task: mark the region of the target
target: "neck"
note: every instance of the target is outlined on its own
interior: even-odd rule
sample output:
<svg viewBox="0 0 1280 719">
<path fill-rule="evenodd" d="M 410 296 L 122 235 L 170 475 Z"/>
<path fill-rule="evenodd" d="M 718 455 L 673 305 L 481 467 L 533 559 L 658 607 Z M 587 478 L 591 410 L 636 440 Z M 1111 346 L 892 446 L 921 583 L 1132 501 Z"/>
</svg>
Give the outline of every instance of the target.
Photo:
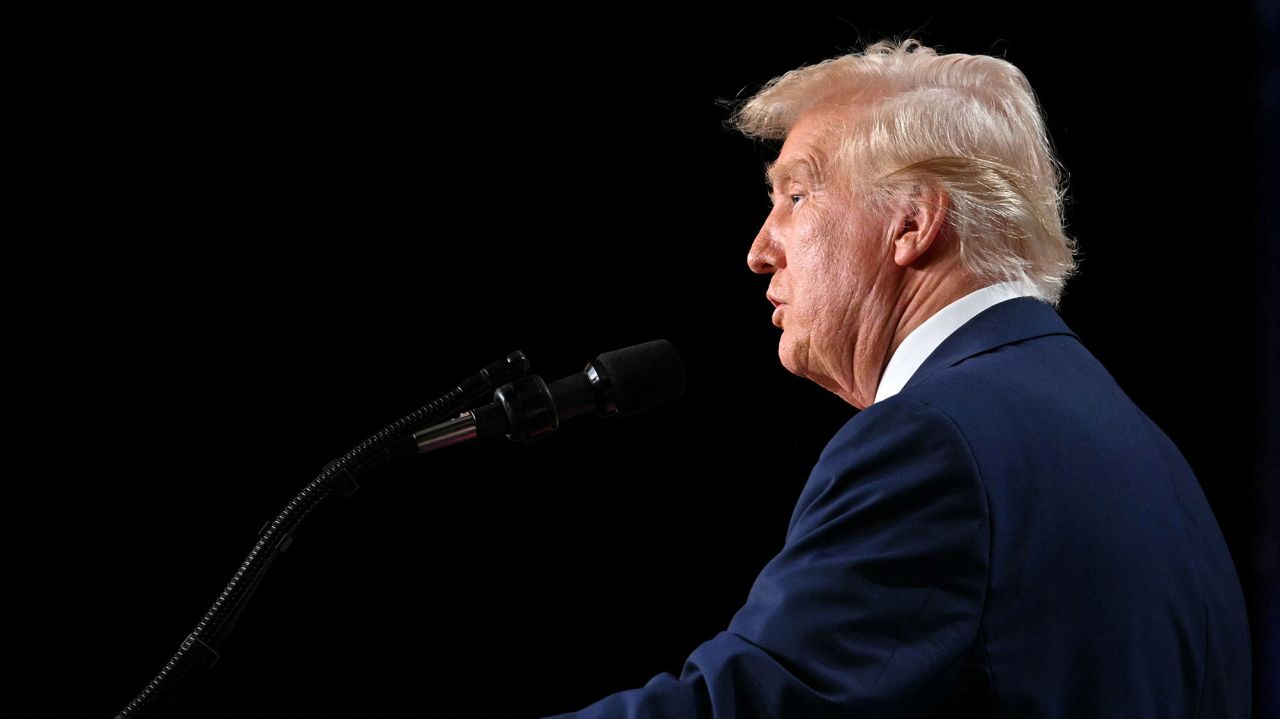
<svg viewBox="0 0 1280 719">
<path fill-rule="evenodd" d="M 835 391 L 840 397 L 853 406 L 863 410 L 873 402 L 885 369 L 891 357 L 909 334 L 944 307 L 974 291 L 982 288 L 986 284 L 974 278 L 959 265 L 958 258 L 953 262 L 937 263 L 923 270 L 917 270 L 909 267 L 902 273 L 895 298 L 888 306 L 875 339 L 863 345 L 867 349 L 863 356 L 854 358 L 854 383 Z"/>
<path fill-rule="evenodd" d="M 885 365 L 908 335 L 936 313 L 953 302 L 981 288 L 985 285 L 962 272 L 942 273 L 918 273 L 914 282 L 909 281 L 900 297 L 899 309 L 895 312 L 897 323 L 884 358 Z"/>
</svg>

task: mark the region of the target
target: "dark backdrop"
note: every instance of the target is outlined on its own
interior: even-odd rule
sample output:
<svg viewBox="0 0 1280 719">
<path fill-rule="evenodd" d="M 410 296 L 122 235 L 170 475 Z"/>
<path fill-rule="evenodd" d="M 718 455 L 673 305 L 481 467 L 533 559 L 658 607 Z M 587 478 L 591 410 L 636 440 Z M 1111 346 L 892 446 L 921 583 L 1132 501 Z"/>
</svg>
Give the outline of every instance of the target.
<svg viewBox="0 0 1280 719">
<path fill-rule="evenodd" d="M 257 529 L 329 460 L 488 361 L 520 348 L 549 379 L 576 371 L 599 352 L 663 336 L 682 350 L 690 385 L 684 399 L 630 420 L 574 422 L 537 447 L 497 441 L 414 460 L 311 518 L 266 580 L 187 716 L 271 714 L 534 716 L 573 709 L 679 668 L 692 649 L 725 627 L 763 565 L 777 552 L 810 464 L 853 408 L 779 367 L 764 278 L 747 271 L 745 253 L 768 208 L 760 169 L 777 151 L 727 132 L 722 101 L 746 97 L 773 76 L 889 36 L 913 36 L 948 51 L 1001 54 L 1023 69 L 1038 92 L 1070 179 L 1069 228 L 1083 252 L 1060 312 L 1137 403 L 1177 442 L 1202 480 L 1256 613 L 1254 550 L 1261 452 L 1262 290 L 1260 27 L 1248 2 L 1219 2 L 1193 11 L 1088 9 L 1014 14 L 850 6 L 838 12 L 735 7 L 724 16 L 630 12 L 218 10 L 98 11 L 5 28 L 17 89 L 9 113 L 23 221 L 10 251 L 11 406 L 18 418 L 8 550 L 18 608 L 7 623 L 24 690 L 9 695 L 26 714 L 113 714 L 150 678 L 204 612 L 252 544 Z"/>
</svg>

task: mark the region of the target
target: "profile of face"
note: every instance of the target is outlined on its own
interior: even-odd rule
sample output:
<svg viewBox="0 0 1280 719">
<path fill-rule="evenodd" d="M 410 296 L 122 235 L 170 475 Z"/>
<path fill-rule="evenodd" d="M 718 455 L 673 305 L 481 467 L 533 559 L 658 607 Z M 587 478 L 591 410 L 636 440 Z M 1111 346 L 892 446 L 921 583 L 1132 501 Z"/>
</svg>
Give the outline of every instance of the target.
<svg viewBox="0 0 1280 719">
<path fill-rule="evenodd" d="M 781 362 L 791 373 L 810 379 L 861 409 L 871 404 L 892 343 L 896 307 L 902 284 L 902 268 L 895 262 L 894 217 L 876 217 L 832 163 L 844 124 L 838 111 L 820 108 L 804 113 L 789 132 L 777 159 L 770 168 L 772 208 L 748 252 L 748 265 L 753 272 L 772 275 L 767 295 L 774 306 L 773 323 L 783 330 L 778 349 Z"/>
</svg>

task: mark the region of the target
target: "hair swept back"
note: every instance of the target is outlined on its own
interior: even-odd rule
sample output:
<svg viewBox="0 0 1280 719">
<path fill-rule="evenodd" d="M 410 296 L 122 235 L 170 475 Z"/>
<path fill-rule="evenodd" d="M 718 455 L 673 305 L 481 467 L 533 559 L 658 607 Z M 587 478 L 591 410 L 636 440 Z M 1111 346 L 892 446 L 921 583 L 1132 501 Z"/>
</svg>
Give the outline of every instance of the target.
<svg viewBox="0 0 1280 719">
<path fill-rule="evenodd" d="M 1023 72 L 1003 59 L 984 55 L 940 54 L 912 38 L 898 43 L 880 40 L 864 50 L 795 69 L 773 79 L 735 110 L 729 124 L 748 136 L 766 140 L 783 140 L 802 114 L 815 105 L 834 101 L 848 107 L 853 119 L 837 153 L 839 165 L 875 208 L 921 184 L 938 184 L 952 199 L 947 224 L 959 243 L 961 261 L 974 275 L 991 282 L 1021 279 L 1032 283 L 1044 299 L 1058 306 L 1066 280 L 1076 271 L 1075 242 L 1064 234 L 1065 175 L 1053 152 L 1037 100 Z"/>
</svg>

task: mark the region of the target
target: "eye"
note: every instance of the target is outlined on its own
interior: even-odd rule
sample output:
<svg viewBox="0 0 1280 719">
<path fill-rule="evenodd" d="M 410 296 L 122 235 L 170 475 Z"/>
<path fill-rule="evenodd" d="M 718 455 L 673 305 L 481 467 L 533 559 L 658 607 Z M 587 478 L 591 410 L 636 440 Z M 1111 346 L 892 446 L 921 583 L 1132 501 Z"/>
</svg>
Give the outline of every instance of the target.
<svg viewBox="0 0 1280 719">
<path fill-rule="evenodd" d="M 793 207 L 798 204 L 801 199 L 806 196 L 803 194 L 789 194 L 780 196 L 787 198 L 787 199 Z M 776 205 L 779 195 L 775 195 L 773 192 L 769 192 L 768 196 L 771 205 Z"/>
</svg>

